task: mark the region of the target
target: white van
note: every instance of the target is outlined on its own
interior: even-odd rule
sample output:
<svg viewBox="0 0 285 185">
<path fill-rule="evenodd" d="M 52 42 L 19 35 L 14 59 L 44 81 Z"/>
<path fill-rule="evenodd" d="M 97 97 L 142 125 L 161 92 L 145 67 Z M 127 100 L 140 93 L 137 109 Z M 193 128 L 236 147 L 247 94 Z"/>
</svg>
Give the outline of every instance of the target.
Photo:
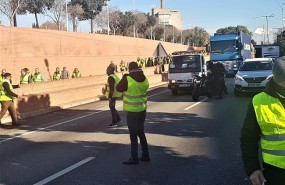
<svg viewBox="0 0 285 185">
<path fill-rule="evenodd" d="M 188 52 L 184 51 L 180 51 L 182 52 L 176 52 L 172 54 L 172 60 L 170 64 L 169 63 L 168 80 L 168 87 L 172 92 L 173 95 L 177 95 L 178 90 L 179 91 L 192 91 L 194 84 L 194 75 L 202 75 L 203 71 L 205 72 L 206 70 L 206 66 L 204 56 L 203 54 L 192 54 Z"/>
</svg>

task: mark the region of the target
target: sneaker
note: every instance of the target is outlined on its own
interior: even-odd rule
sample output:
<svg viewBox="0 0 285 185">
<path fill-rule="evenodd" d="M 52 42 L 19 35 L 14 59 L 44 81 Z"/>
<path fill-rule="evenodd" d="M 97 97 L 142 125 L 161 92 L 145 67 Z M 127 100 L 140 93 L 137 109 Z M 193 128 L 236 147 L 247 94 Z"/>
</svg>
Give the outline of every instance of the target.
<svg viewBox="0 0 285 185">
<path fill-rule="evenodd" d="M 128 160 L 123 162 L 123 164 L 128 165 L 139 164 L 139 160 L 137 159 L 133 159 L 135 158 L 130 157 Z"/>
<path fill-rule="evenodd" d="M 149 162 L 150 160 L 149 154 L 143 154 L 139 159 L 140 161 Z"/>
<path fill-rule="evenodd" d="M 116 124 L 112 124 L 108 125 L 108 128 L 113 128 L 119 126 Z"/>
</svg>

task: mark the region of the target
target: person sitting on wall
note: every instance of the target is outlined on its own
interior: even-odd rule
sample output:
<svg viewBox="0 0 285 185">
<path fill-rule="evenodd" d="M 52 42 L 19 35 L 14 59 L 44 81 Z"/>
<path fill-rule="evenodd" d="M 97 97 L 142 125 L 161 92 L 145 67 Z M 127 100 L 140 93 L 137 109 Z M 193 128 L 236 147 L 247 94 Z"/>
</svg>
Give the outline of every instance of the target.
<svg viewBox="0 0 285 185">
<path fill-rule="evenodd" d="M 80 78 L 81 76 L 81 74 L 79 70 L 77 69 L 79 68 L 75 68 L 72 74 L 72 78 Z"/>
<path fill-rule="evenodd" d="M 44 82 L 44 78 L 42 74 L 40 72 L 38 68 L 36 68 L 35 71 L 34 75 L 32 76 L 33 82 L 37 83 Z"/>
<path fill-rule="evenodd" d="M 61 68 L 57 67 L 55 73 L 54 71 L 53 80 L 56 81 L 61 79 L 61 74 L 60 69 Z"/>
</svg>

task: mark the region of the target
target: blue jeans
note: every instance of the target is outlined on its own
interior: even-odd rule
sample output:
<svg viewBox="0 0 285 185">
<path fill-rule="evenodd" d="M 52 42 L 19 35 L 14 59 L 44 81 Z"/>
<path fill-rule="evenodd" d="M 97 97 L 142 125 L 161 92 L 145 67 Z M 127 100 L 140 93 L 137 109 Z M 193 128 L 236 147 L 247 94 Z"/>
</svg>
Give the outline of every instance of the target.
<svg viewBox="0 0 285 185">
<path fill-rule="evenodd" d="M 138 159 L 138 139 L 137 139 L 139 136 L 142 152 L 144 154 L 148 154 L 148 146 L 144 131 L 144 124 L 146 116 L 146 111 L 142 111 L 144 112 L 127 112 L 126 119 L 127 119 L 127 123 L 130 135 L 131 145 L 131 157 L 134 159 Z"/>
</svg>

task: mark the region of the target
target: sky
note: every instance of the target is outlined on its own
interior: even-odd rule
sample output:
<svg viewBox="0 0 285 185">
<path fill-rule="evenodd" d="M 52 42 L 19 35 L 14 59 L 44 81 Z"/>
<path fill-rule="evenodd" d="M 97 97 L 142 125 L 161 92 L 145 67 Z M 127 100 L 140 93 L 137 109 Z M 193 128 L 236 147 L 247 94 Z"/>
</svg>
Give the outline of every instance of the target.
<svg viewBox="0 0 285 185">
<path fill-rule="evenodd" d="M 268 19 L 268 26 L 273 29 L 273 32 L 277 32 L 277 28 L 282 28 L 282 6 L 284 10 L 284 20 L 285 18 L 285 0 L 198 0 L 164 0 L 164 7 L 172 10 L 176 10 L 182 12 L 183 29 L 189 29 L 197 26 L 203 28 L 212 35 L 217 29 L 230 26 L 245 25 L 252 33 L 258 28 L 262 28 L 267 26 L 266 16 L 274 15 L 274 17 Z M 122 12 L 129 11 L 134 9 L 146 13 L 150 12 L 152 7 L 160 7 L 160 0 L 109 0 L 108 5 L 117 6 Z M 18 16 L 18 27 L 30 27 L 35 20 L 33 15 L 24 15 L 22 16 Z M 85 32 L 90 32 L 90 26 L 88 22 L 83 22 L 78 26 L 78 31 Z M 0 15 L 0 19 L 4 25 L 9 25 L 8 21 L 5 17 Z M 254 34 L 252 39 L 259 41 L 263 39 L 261 35 Z M 40 15 L 40 24 L 46 21 L 46 17 Z M 270 36 L 271 43 L 273 40 L 273 33 Z"/>
</svg>

